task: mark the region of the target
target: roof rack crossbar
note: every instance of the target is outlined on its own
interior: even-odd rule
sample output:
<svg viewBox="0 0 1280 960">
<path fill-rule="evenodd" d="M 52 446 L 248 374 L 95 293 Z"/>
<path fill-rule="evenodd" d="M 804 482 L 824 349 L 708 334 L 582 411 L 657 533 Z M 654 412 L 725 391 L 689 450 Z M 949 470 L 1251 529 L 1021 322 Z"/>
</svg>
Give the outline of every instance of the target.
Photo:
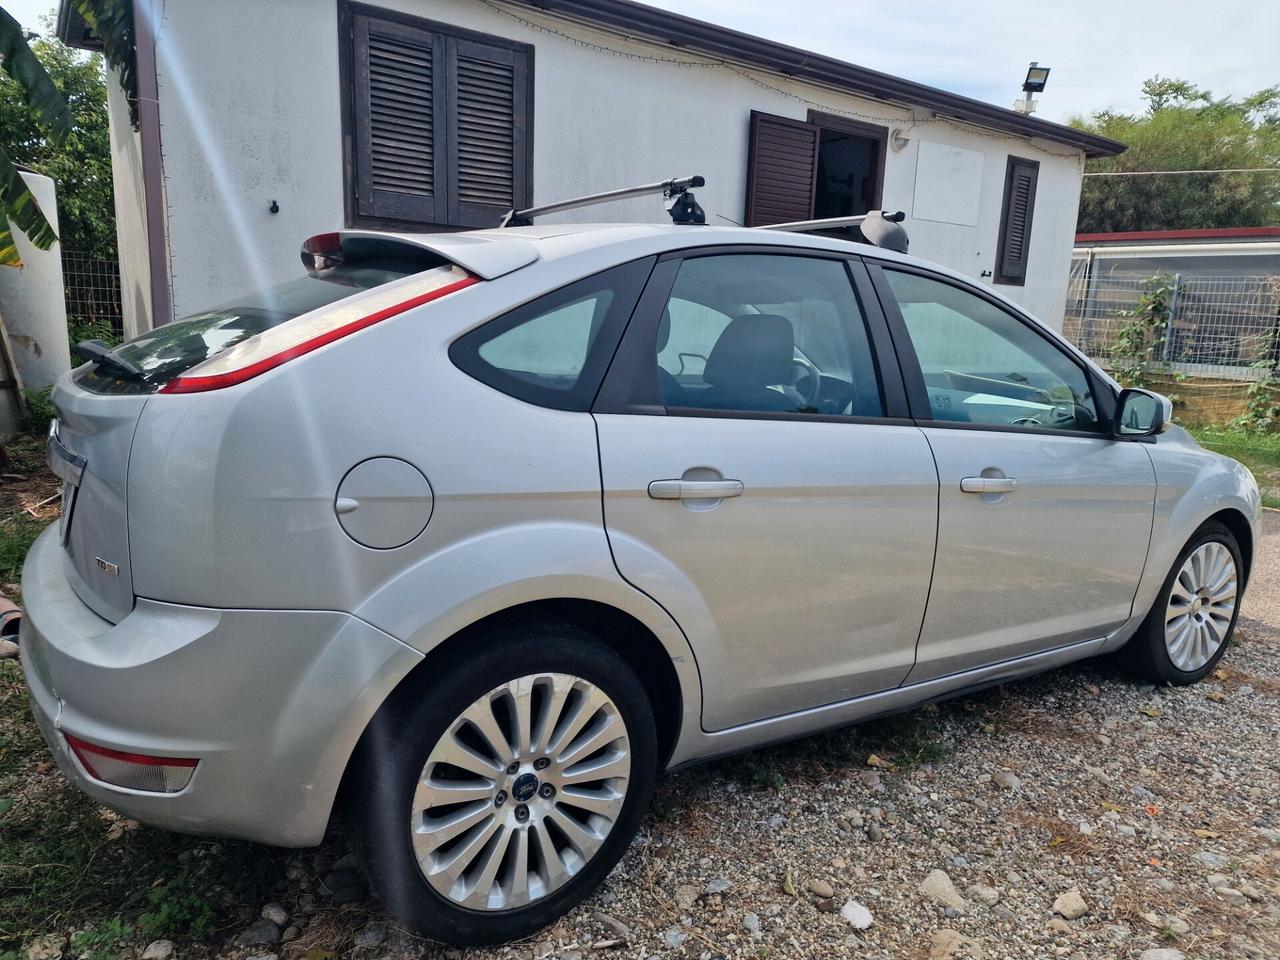
<svg viewBox="0 0 1280 960">
<path fill-rule="evenodd" d="M 878 216 L 890 222 L 901 223 L 906 217 L 905 212 L 887 213 L 880 211 L 872 211 L 867 214 L 763 225 L 757 228 L 790 232 L 807 232 L 861 225 L 870 217 Z"/>
<path fill-rule="evenodd" d="M 576 209 L 593 205 L 658 193 L 667 198 L 683 196 L 688 189 L 706 185 L 703 176 L 694 175 L 639 186 L 624 188 L 543 205 L 522 210 L 512 210 L 505 214 L 499 224 L 499 228 L 511 226 L 529 225 L 533 217 Z"/>
<path fill-rule="evenodd" d="M 909 240 L 906 231 L 901 225 L 906 218 L 905 212 L 901 211 L 891 213 L 881 210 L 872 210 L 863 215 L 859 215 L 765 225 L 759 228 L 791 232 L 807 232 L 855 226 L 861 226 L 863 239 L 876 246 L 906 253 L 909 245 Z"/>
</svg>

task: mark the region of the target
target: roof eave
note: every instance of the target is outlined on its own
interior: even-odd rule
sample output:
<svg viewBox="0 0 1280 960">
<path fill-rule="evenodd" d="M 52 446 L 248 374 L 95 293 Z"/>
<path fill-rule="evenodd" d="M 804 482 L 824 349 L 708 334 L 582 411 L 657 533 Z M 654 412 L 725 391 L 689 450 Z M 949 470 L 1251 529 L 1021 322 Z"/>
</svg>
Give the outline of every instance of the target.
<svg viewBox="0 0 1280 960">
<path fill-rule="evenodd" d="M 1115 156 L 1128 148 L 1123 143 L 843 61 L 628 0 L 503 0 L 508 3 L 559 16 L 634 38 L 674 46 L 715 58 L 730 60 L 792 78 L 887 102 L 928 109 L 942 116 L 1023 137 L 1045 139 L 1080 150 L 1089 158 Z"/>
</svg>

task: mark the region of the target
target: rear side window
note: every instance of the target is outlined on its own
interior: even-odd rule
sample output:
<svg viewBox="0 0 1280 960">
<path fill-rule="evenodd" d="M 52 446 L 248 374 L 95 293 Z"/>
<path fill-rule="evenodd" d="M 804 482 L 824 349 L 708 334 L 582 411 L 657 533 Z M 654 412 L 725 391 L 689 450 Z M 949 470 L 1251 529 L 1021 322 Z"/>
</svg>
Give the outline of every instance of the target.
<svg viewBox="0 0 1280 960">
<path fill-rule="evenodd" d="M 588 410 L 653 263 L 651 258 L 618 266 L 549 293 L 489 322 L 458 339 L 450 348 L 450 357 L 459 368 L 476 379 L 515 398 L 539 405 L 570 410 Z"/>
</svg>

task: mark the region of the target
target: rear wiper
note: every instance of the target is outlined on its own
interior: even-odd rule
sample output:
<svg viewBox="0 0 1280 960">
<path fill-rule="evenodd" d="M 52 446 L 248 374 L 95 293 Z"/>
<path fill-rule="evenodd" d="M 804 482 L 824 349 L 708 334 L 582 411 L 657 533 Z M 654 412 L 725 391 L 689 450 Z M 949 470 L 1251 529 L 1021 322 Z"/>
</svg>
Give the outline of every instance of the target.
<svg viewBox="0 0 1280 960">
<path fill-rule="evenodd" d="M 111 347 L 99 338 L 78 342 L 72 350 L 79 358 L 96 364 L 119 378 L 136 380 L 144 377 L 144 371 L 132 363 L 114 354 Z"/>
</svg>

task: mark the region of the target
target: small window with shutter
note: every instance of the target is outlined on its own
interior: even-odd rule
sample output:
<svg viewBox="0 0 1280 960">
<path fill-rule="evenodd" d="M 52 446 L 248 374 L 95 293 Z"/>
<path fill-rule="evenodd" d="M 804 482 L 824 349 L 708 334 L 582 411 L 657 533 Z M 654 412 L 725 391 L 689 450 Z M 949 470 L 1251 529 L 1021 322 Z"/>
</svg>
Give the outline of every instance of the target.
<svg viewBox="0 0 1280 960">
<path fill-rule="evenodd" d="M 997 284 L 1025 285 L 1039 167 L 1038 161 L 1010 156 L 1007 164 L 994 280 Z"/>
<path fill-rule="evenodd" d="M 529 46 L 362 5 L 343 5 L 344 33 L 350 38 L 349 56 L 344 59 L 344 88 L 349 99 L 344 130 L 347 139 L 348 220 L 352 225 L 485 227 L 496 225 L 504 212 L 531 204 L 531 96 L 532 50 Z"/>
</svg>

